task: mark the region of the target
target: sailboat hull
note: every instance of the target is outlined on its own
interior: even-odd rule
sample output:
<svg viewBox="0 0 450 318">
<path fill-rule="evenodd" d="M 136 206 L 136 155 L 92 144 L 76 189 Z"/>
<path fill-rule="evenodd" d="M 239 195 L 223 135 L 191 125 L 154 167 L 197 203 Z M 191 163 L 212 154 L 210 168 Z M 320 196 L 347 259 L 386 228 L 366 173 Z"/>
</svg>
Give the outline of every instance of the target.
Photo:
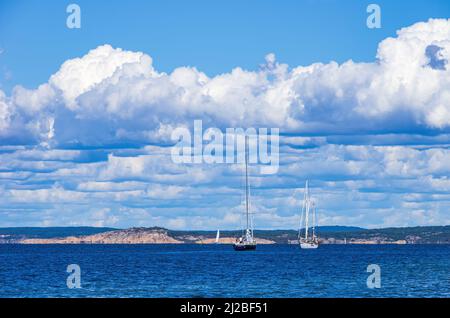
<svg viewBox="0 0 450 318">
<path fill-rule="evenodd" d="M 309 242 L 301 242 L 300 245 L 301 248 L 304 249 L 317 249 L 319 245 L 317 244 L 319 243 Z"/>
<path fill-rule="evenodd" d="M 256 244 L 234 244 L 233 247 L 235 251 L 246 251 L 255 250 L 256 248 Z"/>
</svg>

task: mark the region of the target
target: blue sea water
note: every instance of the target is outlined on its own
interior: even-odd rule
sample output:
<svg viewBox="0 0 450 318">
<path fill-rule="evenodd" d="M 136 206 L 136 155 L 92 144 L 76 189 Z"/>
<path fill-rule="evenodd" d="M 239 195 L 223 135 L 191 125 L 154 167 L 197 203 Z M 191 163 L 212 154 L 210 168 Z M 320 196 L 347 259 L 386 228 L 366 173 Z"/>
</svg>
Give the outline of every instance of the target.
<svg viewBox="0 0 450 318">
<path fill-rule="evenodd" d="M 0 249 L 0 297 L 450 297 L 450 245 L 322 245 L 316 250 L 302 250 L 293 245 L 259 245 L 256 251 L 234 252 L 231 245 L 15 245 L 1 244 Z M 69 264 L 78 264 L 81 269 L 81 289 L 69 289 L 66 284 L 68 274 L 65 270 Z M 378 264 L 381 269 L 381 289 L 369 289 L 365 281 L 371 273 L 366 272 L 368 264 Z"/>
</svg>

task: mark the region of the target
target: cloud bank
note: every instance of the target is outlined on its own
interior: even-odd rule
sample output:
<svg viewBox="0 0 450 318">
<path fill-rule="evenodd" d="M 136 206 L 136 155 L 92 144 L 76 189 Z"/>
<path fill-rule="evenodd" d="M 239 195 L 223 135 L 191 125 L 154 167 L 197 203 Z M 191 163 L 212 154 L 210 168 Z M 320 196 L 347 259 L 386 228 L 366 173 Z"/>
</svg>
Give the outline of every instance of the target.
<svg viewBox="0 0 450 318">
<path fill-rule="evenodd" d="M 414 129 L 447 131 L 450 124 L 450 68 L 447 64 L 450 54 L 450 21 L 443 19 L 433 19 L 399 30 L 395 38 L 387 38 L 379 44 L 376 59 L 373 63 L 357 63 L 350 60 L 340 65 L 335 62 L 290 68 L 276 61 L 274 54 L 268 54 L 264 65 L 257 72 L 235 68 L 231 72 L 211 77 L 193 67 L 179 67 L 169 74 L 155 70 L 150 56 L 141 52 L 131 52 L 105 45 L 92 50 L 84 56 L 66 61 L 50 79 L 35 90 L 17 86 L 9 98 L 0 92 L 0 130 L 2 139 L 33 142 L 80 143 L 88 144 L 126 140 L 146 142 L 165 137 L 154 134 L 164 128 L 189 123 L 195 118 L 202 118 L 220 126 L 235 127 L 258 126 L 279 127 L 288 132 L 323 134 L 363 132 L 396 132 Z M 66 125 L 70 120 L 87 129 L 86 134 L 81 134 L 79 129 L 72 130 Z"/>
</svg>

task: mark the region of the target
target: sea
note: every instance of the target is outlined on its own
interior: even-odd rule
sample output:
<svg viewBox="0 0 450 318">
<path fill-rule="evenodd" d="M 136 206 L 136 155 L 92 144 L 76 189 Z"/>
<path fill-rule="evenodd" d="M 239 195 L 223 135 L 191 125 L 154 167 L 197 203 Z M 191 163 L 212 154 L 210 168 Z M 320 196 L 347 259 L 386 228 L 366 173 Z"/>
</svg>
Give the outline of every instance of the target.
<svg viewBox="0 0 450 318">
<path fill-rule="evenodd" d="M 231 245 L 193 245 L 185 244 L 123 245 L 29 245 L 0 244 L 0 298 L 35 297 L 266 297 L 270 298 L 339 297 L 450 297 L 450 245 L 322 245 L 316 250 L 303 250 L 295 245 L 258 245 L 256 251 L 235 252 Z"/>
</svg>

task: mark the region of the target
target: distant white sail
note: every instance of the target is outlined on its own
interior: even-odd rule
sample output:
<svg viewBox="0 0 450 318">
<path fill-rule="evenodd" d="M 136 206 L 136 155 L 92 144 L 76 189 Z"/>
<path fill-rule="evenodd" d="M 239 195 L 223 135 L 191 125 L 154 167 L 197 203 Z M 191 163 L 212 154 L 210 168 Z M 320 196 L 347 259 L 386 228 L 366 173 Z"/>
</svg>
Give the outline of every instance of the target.
<svg viewBox="0 0 450 318">
<path fill-rule="evenodd" d="M 218 231 L 217 229 L 216 241 L 214 242 L 219 243 L 220 233 L 219 229 Z"/>
</svg>

